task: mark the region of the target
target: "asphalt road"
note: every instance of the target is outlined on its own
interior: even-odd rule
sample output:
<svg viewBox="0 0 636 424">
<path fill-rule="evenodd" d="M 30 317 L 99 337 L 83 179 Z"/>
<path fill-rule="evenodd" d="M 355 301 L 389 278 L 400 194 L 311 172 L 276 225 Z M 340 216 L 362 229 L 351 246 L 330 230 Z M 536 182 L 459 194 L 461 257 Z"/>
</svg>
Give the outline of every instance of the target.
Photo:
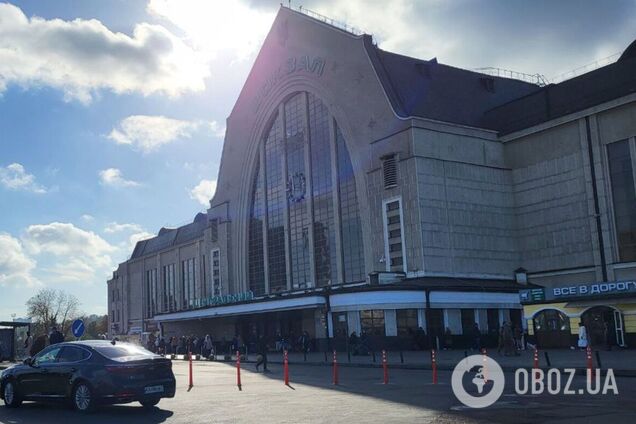
<svg viewBox="0 0 636 424">
<path fill-rule="evenodd" d="M 255 373 L 253 364 L 245 364 L 242 374 L 242 391 L 236 387 L 236 370 L 232 365 L 219 363 L 194 363 L 194 387 L 188 391 L 187 363 L 175 362 L 174 367 L 178 388 L 176 398 L 162 400 L 159 406 L 149 411 L 143 410 L 139 404 L 102 407 L 88 417 L 76 413 L 66 406 L 26 403 L 19 409 L 11 410 L 0 406 L 0 423 L 22 424 L 57 423 L 123 424 L 130 423 L 338 423 L 507 423 L 591 423 L 616 424 L 636 422 L 636 378 L 616 378 L 619 395 L 518 395 L 514 393 L 513 374 L 506 374 L 506 390 L 498 402 L 488 408 L 477 410 L 464 407 L 453 394 L 450 385 L 450 372 L 439 372 L 439 385 L 431 385 L 431 371 L 409 370 L 389 370 L 389 385 L 382 385 L 382 369 L 340 367 L 340 386 L 331 385 L 331 368 L 326 366 L 290 365 L 290 387 L 284 386 L 281 365 L 272 366 L 272 372 L 267 374 Z M 576 377 L 573 387 L 578 391 L 586 383 L 582 377 Z"/>
</svg>

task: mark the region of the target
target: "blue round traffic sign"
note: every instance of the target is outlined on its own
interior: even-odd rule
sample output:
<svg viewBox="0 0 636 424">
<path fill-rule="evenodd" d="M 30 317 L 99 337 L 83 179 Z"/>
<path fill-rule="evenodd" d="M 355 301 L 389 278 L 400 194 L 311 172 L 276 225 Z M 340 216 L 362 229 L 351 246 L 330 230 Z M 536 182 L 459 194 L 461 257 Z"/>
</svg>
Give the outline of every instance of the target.
<svg viewBox="0 0 636 424">
<path fill-rule="evenodd" d="M 73 322 L 71 329 L 73 334 L 76 338 L 80 338 L 83 334 L 85 330 L 85 326 L 83 321 L 84 320 L 78 319 Z"/>
</svg>

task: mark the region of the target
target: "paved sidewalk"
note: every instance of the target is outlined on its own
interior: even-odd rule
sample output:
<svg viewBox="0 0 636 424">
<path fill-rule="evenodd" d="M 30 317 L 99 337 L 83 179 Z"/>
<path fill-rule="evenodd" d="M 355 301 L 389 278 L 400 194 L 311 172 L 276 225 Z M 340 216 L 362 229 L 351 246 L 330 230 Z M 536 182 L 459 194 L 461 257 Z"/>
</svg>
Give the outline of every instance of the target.
<svg viewBox="0 0 636 424">
<path fill-rule="evenodd" d="M 636 376 L 636 350 L 619 349 L 610 351 L 602 350 L 593 350 L 593 367 L 605 369 L 612 368 L 617 373 L 628 376 Z M 559 349 L 538 351 L 539 367 L 544 369 L 551 368 L 575 368 L 583 371 L 587 365 L 586 352 L 581 350 Z M 431 369 L 431 360 L 430 351 L 388 351 L 387 356 L 388 364 L 393 367 L 412 369 Z M 513 371 L 518 368 L 533 368 L 533 350 L 519 351 L 519 356 L 507 356 L 500 354 L 495 350 L 487 350 L 487 354 L 498 362 L 504 370 Z M 467 350 L 442 350 L 437 352 L 437 368 L 448 370 L 452 369 L 467 355 L 480 354 L 479 352 Z M 338 363 L 342 366 L 359 366 L 366 367 L 381 366 L 381 352 L 375 352 L 375 362 L 373 354 L 366 356 L 350 356 L 345 352 L 337 352 Z M 299 353 L 288 353 L 289 363 L 305 363 L 309 365 L 331 365 L 333 353 L 311 352 L 306 355 Z M 276 352 L 270 352 L 267 359 L 271 363 L 282 363 L 283 359 L 282 353 Z M 241 362 L 254 362 L 257 354 L 250 354 Z M 597 358 L 597 352 L 601 362 L 600 367 Z"/>
</svg>

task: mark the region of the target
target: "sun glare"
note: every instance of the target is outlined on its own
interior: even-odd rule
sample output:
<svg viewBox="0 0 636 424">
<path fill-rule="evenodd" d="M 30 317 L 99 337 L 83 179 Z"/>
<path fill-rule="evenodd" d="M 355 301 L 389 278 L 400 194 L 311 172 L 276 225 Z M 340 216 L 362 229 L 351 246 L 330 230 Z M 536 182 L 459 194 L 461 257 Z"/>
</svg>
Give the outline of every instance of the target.
<svg viewBox="0 0 636 424">
<path fill-rule="evenodd" d="M 273 13 L 251 9 L 240 1 L 196 0 L 151 0 L 148 5 L 148 11 L 152 14 L 168 20 L 183 30 L 193 47 L 200 51 L 213 55 L 223 51 L 232 51 L 240 58 L 245 58 L 257 50 L 268 31 L 274 17 Z"/>
</svg>

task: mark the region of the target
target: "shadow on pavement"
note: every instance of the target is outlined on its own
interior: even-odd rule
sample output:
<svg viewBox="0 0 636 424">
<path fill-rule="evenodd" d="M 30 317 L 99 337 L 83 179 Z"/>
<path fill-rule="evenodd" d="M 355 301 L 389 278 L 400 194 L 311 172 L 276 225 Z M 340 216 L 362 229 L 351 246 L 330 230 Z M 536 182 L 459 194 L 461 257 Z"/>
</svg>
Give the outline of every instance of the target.
<svg viewBox="0 0 636 424">
<path fill-rule="evenodd" d="M 625 390 L 622 396 L 598 397 L 587 395 L 575 396 L 551 395 L 547 394 L 520 396 L 514 392 L 514 374 L 506 373 L 506 388 L 502 397 L 492 406 L 482 409 L 473 409 L 463 406 L 453 393 L 450 383 L 452 372 L 443 370 L 438 372 L 439 384 L 432 384 L 432 372 L 428 370 L 400 369 L 389 367 L 389 384 L 383 384 L 383 368 L 339 367 L 339 385 L 332 385 L 333 367 L 325 365 L 289 364 L 290 384 L 294 386 L 296 393 L 302 393 L 304 385 L 332 391 L 374 398 L 383 401 L 399 403 L 407 407 L 415 407 L 437 412 L 449 422 L 483 422 L 524 424 L 550 422 L 555 419 L 567 418 L 576 422 L 606 422 L 607 417 L 616 414 L 627 414 L 631 417 L 636 417 L 636 407 L 628 406 L 625 402 L 631 400 L 636 392 L 636 380 L 631 378 L 621 379 L 620 383 Z M 268 373 L 259 372 L 258 375 L 276 381 L 284 387 L 283 366 L 279 364 L 270 364 Z M 242 363 L 241 374 L 256 374 L 254 364 Z M 584 387 L 585 379 L 577 377 L 576 387 Z M 468 385 L 463 384 L 471 394 L 477 395 Z M 225 366 L 234 368 L 236 364 L 224 363 Z M 244 390 L 248 383 L 243 379 Z M 321 407 L 314 403 L 311 407 Z"/>
<path fill-rule="evenodd" d="M 0 423 L 9 424 L 27 424 L 53 422 L 68 424 L 80 423 L 105 424 L 131 422 L 143 424 L 152 424 L 165 422 L 175 414 L 171 411 L 162 409 L 160 405 L 151 409 L 144 409 L 141 405 L 134 403 L 124 405 L 100 406 L 92 414 L 82 414 L 72 410 L 70 406 L 63 403 L 46 403 L 26 402 L 16 409 L 11 409 L 4 407 L 0 407 Z"/>
</svg>

